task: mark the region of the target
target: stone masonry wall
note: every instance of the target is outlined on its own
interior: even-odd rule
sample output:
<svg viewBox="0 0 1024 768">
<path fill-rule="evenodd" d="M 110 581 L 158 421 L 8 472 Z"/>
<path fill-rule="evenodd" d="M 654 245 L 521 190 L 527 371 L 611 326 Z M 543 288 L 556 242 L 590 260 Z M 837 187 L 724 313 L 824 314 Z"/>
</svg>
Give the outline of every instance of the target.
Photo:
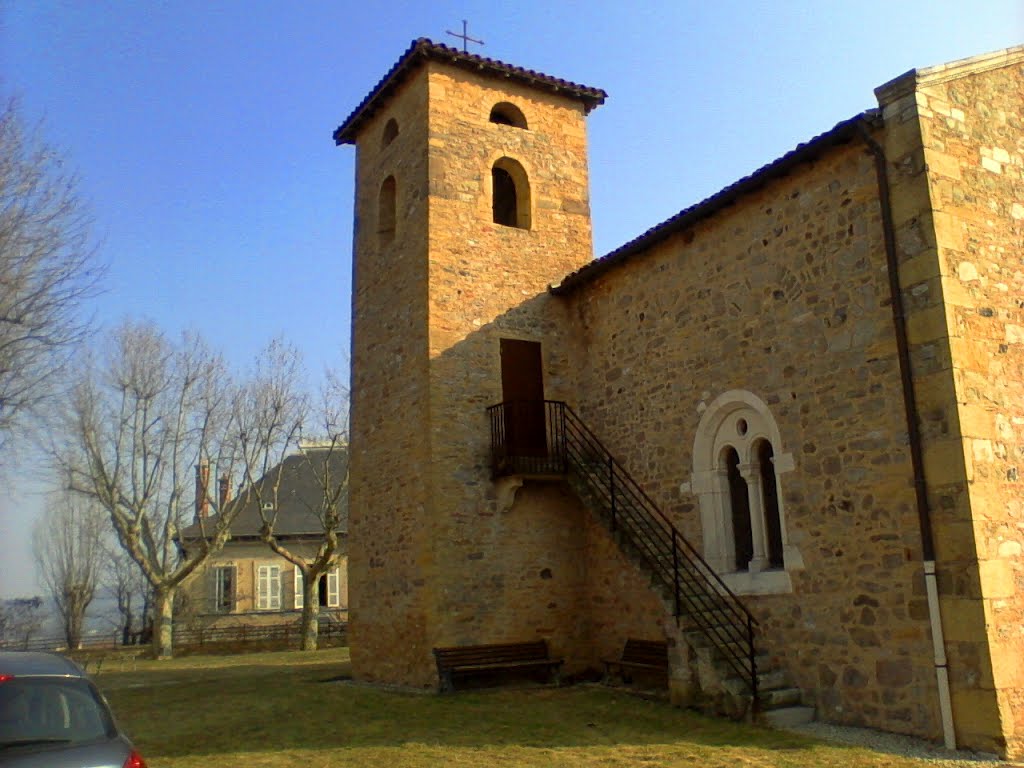
<svg viewBox="0 0 1024 768">
<path fill-rule="evenodd" d="M 571 389 L 572 372 L 565 353 L 566 311 L 546 294 L 546 287 L 592 258 L 584 113 L 578 102 L 523 86 L 477 76 L 432 62 L 428 64 L 430 96 L 430 235 L 429 258 L 431 468 L 429 479 L 434 536 L 436 645 L 513 641 L 547 637 L 554 653 L 570 658 L 569 673 L 587 636 L 586 616 L 579 608 L 585 588 L 580 504 L 558 485 L 530 483 L 518 489 L 490 479 L 488 406 L 502 401 L 499 341 L 504 337 L 542 342 L 545 396 L 563 399 Z M 492 222 L 491 168 L 503 156 L 519 161 L 529 178 L 531 227 L 525 230 Z M 512 102 L 526 117 L 528 129 L 490 123 L 491 107 L 502 102 Z M 428 668 L 434 664 L 428 655 L 420 660 Z"/>
<path fill-rule="evenodd" d="M 433 677 L 421 662 L 429 654 L 431 539 L 429 468 L 427 245 L 428 238 L 427 89 L 424 71 L 410 78 L 375 117 L 368 121 L 358 137 L 357 152 L 352 327 L 352 380 L 349 544 L 351 597 L 349 634 L 354 678 L 360 680 L 430 686 Z M 396 232 L 391 243 L 382 243 L 378 233 L 378 210 L 381 185 L 390 174 L 396 178 Z M 389 145 L 383 146 L 383 129 L 391 118 L 397 119 L 399 133 Z"/>
<path fill-rule="evenodd" d="M 583 522 L 586 544 L 586 579 L 585 602 L 579 608 L 587 617 L 589 636 L 587 646 L 580 651 L 579 665 L 603 671 L 602 659 L 619 657 L 628 638 L 648 640 L 674 640 L 674 619 L 659 599 L 648 577 L 623 554 L 604 526 L 591 513 L 585 512 Z"/>
<path fill-rule="evenodd" d="M 792 453 L 795 467 L 779 477 L 789 543 L 802 557 L 803 569 L 791 569 L 792 593 L 744 597 L 761 622 L 760 644 L 776 657 L 823 719 L 937 737 L 939 725 L 916 516 L 874 168 L 862 144 L 854 143 L 821 157 L 607 273 L 569 298 L 579 331 L 572 362 L 580 370 L 577 403 L 582 417 L 699 550 L 703 542 L 697 498 L 678 489 L 693 475 L 693 444 L 701 415 L 713 399 L 727 390 L 748 390 L 769 405 L 782 439 L 774 454 Z"/>
<path fill-rule="evenodd" d="M 1024 754 L 1024 595 L 1024 487 L 1018 473 L 1024 471 L 1024 46 L 916 73 L 916 90 L 886 108 L 893 121 L 901 119 L 918 127 L 934 234 L 926 243 L 935 267 L 908 288 L 921 308 L 917 340 L 941 350 L 928 370 L 931 378 L 945 377 L 944 385 L 955 393 L 950 407 L 932 412 L 943 416 L 942 429 L 960 444 L 950 463 L 963 467 L 963 483 L 937 499 L 942 523 L 949 526 L 938 561 L 958 738 L 967 743 L 1017 756 Z M 948 475 L 948 467 L 935 462 L 930 469 Z"/>
</svg>

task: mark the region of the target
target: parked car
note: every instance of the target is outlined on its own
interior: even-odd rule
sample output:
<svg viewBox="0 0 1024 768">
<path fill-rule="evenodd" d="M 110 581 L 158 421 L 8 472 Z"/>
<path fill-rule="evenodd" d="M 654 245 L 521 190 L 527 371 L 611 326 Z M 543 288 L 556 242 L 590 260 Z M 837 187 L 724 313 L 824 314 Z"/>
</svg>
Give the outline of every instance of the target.
<svg viewBox="0 0 1024 768">
<path fill-rule="evenodd" d="M 119 729 L 104 698 L 82 669 L 69 659 L 54 653 L 16 651 L 0 651 L 0 768 L 146 768 L 145 763 L 126 736 Z"/>
</svg>

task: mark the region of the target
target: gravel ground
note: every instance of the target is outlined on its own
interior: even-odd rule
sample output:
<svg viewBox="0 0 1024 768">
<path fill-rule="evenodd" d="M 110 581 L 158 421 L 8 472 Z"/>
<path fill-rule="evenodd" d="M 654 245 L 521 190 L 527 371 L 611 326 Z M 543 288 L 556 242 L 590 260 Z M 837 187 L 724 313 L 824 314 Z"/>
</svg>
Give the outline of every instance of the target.
<svg viewBox="0 0 1024 768">
<path fill-rule="evenodd" d="M 880 753 L 923 759 L 932 765 L 953 768 L 997 768 L 1001 766 L 1019 766 L 1023 764 L 1000 761 L 995 755 L 965 751 L 951 752 L 933 743 L 916 738 L 866 729 L 815 722 L 786 729 L 795 733 L 822 740 L 867 748 Z"/>
</svg>

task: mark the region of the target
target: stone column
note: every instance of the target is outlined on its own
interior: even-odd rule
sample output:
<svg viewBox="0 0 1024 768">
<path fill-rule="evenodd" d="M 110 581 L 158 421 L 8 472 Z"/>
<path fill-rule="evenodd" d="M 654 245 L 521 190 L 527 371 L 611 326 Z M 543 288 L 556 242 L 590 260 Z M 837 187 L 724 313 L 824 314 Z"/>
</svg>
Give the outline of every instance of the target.
<svg viewBox="0 0 1024 768">
<path fill-rule="evenodd" d="M 769 564 L 768 553 L 767 531 L 765 521 L 760 462 L 752 462 L 738 465 L 738 470 L 747 484 L 752 536 L 753 555 L 749 564 L 749 573 L 754 574 L 759 573 L 767 569 Z"/>
<path fill-rule="evenodd" d="M 735 545 L 733 532 L 728 471 L 724 467 L 714 469 L 709 472 L 712 478 L 714 517 L 714 538 L 704 556 L 711 568 L 717 573 L 735 572 Z"/>
</svg>

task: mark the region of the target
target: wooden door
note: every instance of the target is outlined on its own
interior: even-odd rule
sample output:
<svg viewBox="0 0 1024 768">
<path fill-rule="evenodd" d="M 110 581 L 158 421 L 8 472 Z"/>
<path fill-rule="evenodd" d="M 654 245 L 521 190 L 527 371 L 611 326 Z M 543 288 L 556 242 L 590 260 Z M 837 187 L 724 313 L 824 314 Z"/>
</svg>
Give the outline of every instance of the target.
<svg viewBox="0 0 1024 768">
<path fill-rule="evenodd" d="M 505 410 L 505 433 L 508 456 L 546 457 L 547 453 L 543 380 L 543 367 L 540 343 L 513 339 L 500 339 L 502 390 L 502 401 L 507 404 Z"/>
</svg>

